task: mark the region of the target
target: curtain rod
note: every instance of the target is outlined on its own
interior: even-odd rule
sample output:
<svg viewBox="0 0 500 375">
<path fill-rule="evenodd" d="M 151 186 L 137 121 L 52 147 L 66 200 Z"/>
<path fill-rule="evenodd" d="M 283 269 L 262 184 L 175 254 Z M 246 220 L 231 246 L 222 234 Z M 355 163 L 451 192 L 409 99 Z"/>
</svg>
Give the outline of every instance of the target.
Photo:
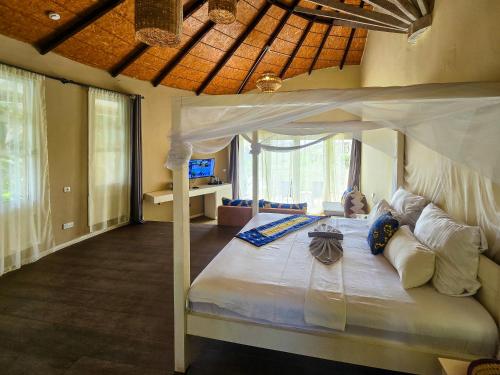
<svg viewBox="0 0 500 375">
<path fill-rule="evenodd" d="M 10 67 L 22 70 L 43 76 L 47 78 L 59 81 L 64 84 L 72 84 L 88 88 L 92 88 L 105 90 L 129 96 L 133 98 L 135 97 L 139 97 L 144 100 L 144 96 L 138 94 L 134 94 L 126 93 L 120 91 L 107 89 L 102 87 L 91 85 L 68 79 L 61 77 L 55 76 L 48 74 L 42 73 L 29 69 L 21 67 L 11 64 L 0 61 L 0 64 Z"/>
</svg>

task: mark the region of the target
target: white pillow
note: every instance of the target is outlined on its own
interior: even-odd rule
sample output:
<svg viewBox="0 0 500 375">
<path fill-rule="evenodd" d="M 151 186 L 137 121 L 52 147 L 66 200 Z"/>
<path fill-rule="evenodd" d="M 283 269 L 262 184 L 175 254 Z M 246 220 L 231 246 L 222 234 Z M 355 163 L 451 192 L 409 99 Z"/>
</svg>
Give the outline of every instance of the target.
<svg viewBox="0 0 500 375">
<path fill-rule="evenodd" d="M 408 226 L 401 226 L 391 238 L 385 248 L 383 254 L 397 271 L 401 280 L 402 286 L 406 289 L 417 287 L 425 284 L 432 278 L 435 268 L 435 254 L 417 240 Z"/>
<path fill-rule="evenodd" d="M 487 248 L 486 240 L 482 230 L 478 227 L 461 224 L 455 221 L 441 209 L 431 203 L 423 211 L 416 225 L 414 233 L 418 239 L 436 253 L 436 268 L 433 280 L 434 287 L 441 293 L 454 296 L 474 295 L 481 285 L 477 279 L 479 260 L 479 254 Z"/>
<path fill-rule="evenodd" d="M 400 214 L 393 209 L 385 199 L 381 199 L 370 212 L 368 216 L 368 225 L 371 226 L 379 217 L 387 212 L 391 212 L 392 216 L 398 220 L 400 220 Z"/>
<path fill-rule="evenodd" d="M 401 225 L 408 225 L 412 231 L 422 211 L 429 202 L 426 198 L 411 193 L 400 187 L 393 195 L 390 204 L 397 212 L 401 214 L 400 221 Z"/>
</svg>

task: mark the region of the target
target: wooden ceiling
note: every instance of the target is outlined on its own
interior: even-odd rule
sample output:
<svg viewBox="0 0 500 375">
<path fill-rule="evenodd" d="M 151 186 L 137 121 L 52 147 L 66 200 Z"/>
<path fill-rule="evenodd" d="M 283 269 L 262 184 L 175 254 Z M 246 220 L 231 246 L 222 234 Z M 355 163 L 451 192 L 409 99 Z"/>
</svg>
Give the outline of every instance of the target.
<svg viewBox="0 0 500 375">
<path fill-rule="evenodd" d="M 108 71 L 113 76 L 121 74 L 163 85 L 208 94 L 228 94 L 241 93 L 255 88 L 255 82 L 264 71 L 271 71 L 285 78 L 327 67 L 360 64 L 365 44 L 368 28 L 392 32 L 408 32 L 402 27 L 392 26 L 402 24 L 398 17 L 405 21 L 404 27 L 416 20 L 413 15 L 405 15 L 403 10 L 419 8 L 409 0 L 347 0 L 343 2 L 331 0 L 317 0 L 313 2 L 302 0 L 239 0 L 237 7 L 237 21 L 230 25 L 217 25 L 208 19 L 208 5 L 206 0 L 185 0 L 183 32 L 181 44 L 175 48 L 150 47 L 135 40 L 134 29 L 134 0 L 0 0 L 0 33 L 34 45 L 42 54 L 52 51 L 73 60 Z M 365 15 L 372 12 L 372 5 L 385 6 L 382 13 L 375 13 L 391 21 L 366 19 Z M 51 10 L 62 15 L 59 21 L 50 20 L 47 15 Z M 332 5 L 346 7 L 348 12 L 331 9 Z"/>
</svg>

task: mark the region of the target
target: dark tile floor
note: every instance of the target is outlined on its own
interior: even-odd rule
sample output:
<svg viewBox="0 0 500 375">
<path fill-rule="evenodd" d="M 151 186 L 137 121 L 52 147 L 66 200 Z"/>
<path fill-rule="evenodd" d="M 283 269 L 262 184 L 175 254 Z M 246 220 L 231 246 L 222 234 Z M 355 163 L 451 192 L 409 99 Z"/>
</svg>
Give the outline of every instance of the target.
<svg viewBox="0 0 500 375">
<path fill-rule="evenodd" d="M 173 374 L 172 224 L 151 222 L 143 225 L 123 227 L 64 249 L 0 278 L 0 375 L 22 374 L 45 375 L 59 374 L 74 375 L 102 374 L 139 375 Z M 274 374 L 278 372 L 289 374 L 383 374 L 387 372 L 198 338 L 191 338 L 193 361 L 188 375 L 215 374 Z M 192 224 L 192 277 L 196 276 L 237 231 L 233 228 L 225 228 L 204 224 Z"/>
</svg>

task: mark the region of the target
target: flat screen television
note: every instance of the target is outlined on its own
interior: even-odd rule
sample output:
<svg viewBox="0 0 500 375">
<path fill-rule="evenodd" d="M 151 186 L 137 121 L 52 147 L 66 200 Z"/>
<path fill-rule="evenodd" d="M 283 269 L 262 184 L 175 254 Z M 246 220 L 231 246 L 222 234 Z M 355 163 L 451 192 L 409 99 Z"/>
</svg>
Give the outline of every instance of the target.
<svg viewBox="0 0 500 375">
<path fill-rule="evenodd" d="M 189 162 L 189 179 L 193 179 L 210 177 L 214 176 L 214 170 L 215 160 L 211 158 L 209 159 L 191 159 Z"/>
</svg>

